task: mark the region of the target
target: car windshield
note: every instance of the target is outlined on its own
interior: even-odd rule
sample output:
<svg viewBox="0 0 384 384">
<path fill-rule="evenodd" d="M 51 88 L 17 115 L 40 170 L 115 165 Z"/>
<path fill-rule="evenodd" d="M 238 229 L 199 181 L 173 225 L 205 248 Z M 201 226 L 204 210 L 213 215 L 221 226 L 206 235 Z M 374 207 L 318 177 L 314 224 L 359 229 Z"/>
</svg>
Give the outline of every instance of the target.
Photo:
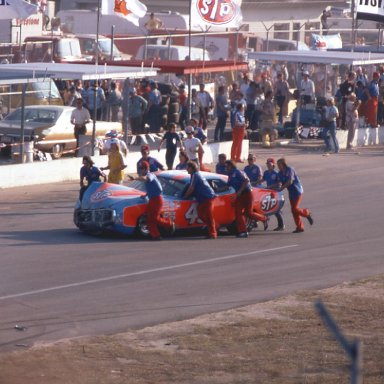
<svg viewBox="0 0 384 384">
<path fill-rule="evenodd" d="M 187 184 L 181 180 L 177 180 L 170 178 L 162 176 L 160 173 L 157 177 L 162 187 L 164 196 L 176 197 L 180 198 L 185 190 Z M 146 192 L 145 183 L 139 180 L 134 180 L 128 184 L 129 187 L 137 189 L 141 191 Z"/>
<path fill-rule="evenodd" d="M 49 123 L 53 123 L 57 120 L 58 112 L 54 110 L 38 109 L 25 109 L 24 120 L 26 122 Z M 7 116 L 6 116 L 5 120 L 14 121 L 21 121 L 21 108 L 18 108 Z"/>
<path fill-rule="evenodd" d="M 45 99 L 55 98 L 56 99 L 60 99 L 61 97 L 58 89 L 51 79 L 50 81 L 44 81 L 32 83 L 32 88 L 38 98 Z"/>
</svg>

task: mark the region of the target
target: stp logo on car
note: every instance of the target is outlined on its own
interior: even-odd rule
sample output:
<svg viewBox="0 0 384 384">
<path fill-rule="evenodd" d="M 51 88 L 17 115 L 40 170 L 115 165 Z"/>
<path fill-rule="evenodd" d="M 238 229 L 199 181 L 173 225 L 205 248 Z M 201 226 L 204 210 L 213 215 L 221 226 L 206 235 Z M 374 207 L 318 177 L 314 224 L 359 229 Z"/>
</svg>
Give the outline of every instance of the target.
<svg viewBox="0 0 384 384">
<path fill-rule="evenodd" d="M 233 0 L 197 0 L 197 9 L 201 18 L 205 21 L 210 24 L 215 24 L 219 25 L 222 24 L 226 24 L 230 22 L 235 18 L 237 11 L 236 3 L 235 5 Z"/>
<path fill-rule="evenodd" d="M 112 195 L 111 190 L 110 192 L 107 188 L 106 190 L 98 191 L 91 196 L 91 202 L 97 202 L 106 199 Z"/>
<path fill-rule="evenodd" d="M 264 195 L 262 200 L 261 201 L 261 208 L 265 213 L 274 209 L 278 203 L 278 200 L 272 195 L 274 194 L 267 194 L 265 195 Z"/>
</svg>

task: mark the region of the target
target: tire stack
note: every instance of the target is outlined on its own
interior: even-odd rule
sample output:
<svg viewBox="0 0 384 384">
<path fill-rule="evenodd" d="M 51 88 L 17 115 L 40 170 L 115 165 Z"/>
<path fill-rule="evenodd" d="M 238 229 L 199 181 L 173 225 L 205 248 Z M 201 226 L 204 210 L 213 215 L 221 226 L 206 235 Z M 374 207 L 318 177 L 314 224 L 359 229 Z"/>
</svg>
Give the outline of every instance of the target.
<svg viewBox="0 0 384 384">
<path fill-rule="evenodd" d="M 170 100 L 168 95 L 162 95 L 161 108 L 161 126 L 165 129 L 167 128 L 168 122 L 169 104 L 169 100 Z"/>
<path fill-rule="evenodd" d="M 178 93 L 172 93 L 170 96 L 170 100 L 168 114 L 168 123 L 173 123 L 178 124 L 179 122 L 179 112 L 180 108 L 179 97 Z"/>
</svg>

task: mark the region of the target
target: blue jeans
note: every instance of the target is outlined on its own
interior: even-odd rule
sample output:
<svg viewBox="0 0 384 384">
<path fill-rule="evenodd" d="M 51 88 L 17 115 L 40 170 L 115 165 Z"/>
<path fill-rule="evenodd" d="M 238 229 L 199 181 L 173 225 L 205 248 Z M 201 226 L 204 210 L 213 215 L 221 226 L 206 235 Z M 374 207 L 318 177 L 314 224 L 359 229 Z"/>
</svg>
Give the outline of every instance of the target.
<svg viewBox="0 0 384 384">
<path fill-rule="evenodd" d="M 214 133 L 214 140 L 217 141 L 223 141 L 224 137 L 224 133 L 226 125 L 227 115 L 225 114 L 218 114 L 217 121 Z"/>
<path fill-rule="evenodd" d="M 323 130 L 324 141 L 326 146 L 325 150 L 327 151 L 331 151 L 332 150 L 331 146 L 331 142 L 332 140 L 332 145 L 335 153 L 339 153 L 339 145 L 336 136 L 336 121 L 330 121 L 332 122 L 327 122 L 327 124 Z"/>
</svg>

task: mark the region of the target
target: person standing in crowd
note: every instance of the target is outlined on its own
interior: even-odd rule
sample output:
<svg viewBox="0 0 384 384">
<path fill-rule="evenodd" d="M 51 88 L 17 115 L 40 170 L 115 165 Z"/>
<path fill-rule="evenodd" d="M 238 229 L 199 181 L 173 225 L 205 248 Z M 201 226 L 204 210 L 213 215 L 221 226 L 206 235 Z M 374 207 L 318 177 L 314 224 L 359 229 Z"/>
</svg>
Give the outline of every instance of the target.
<svg viewBox="0 0 384 384">
<path fill-rule="evenodd" d="M 218 162 L 215 167 L 215 172 L 218 174 L 229 175 L 227 174 L 226 165 L 227 157 L 225 153 L 222 153 L 218 155 Z"/>
<path fill-rule="evenodd" d="M 105 183 L 107 177 L 99 168 L 95 166 L 93 161 L 90 156 L 84 156 L 82 161 L 83 165 L 80 170 L 80 192 L 79 197 L 80 201 L 81 201 L 85 192 L 92 182 L 96 181 L 99 182 L 102 178 Z"/>
<path fill-rule="evenodd" d="M 123 99 L 120 91 L 117 86 L 116 82 L 112 81 L 110 85 L 111 89 L 107 98 L 107 102 L 109 106 L 111 113 L 111 121 L 113 122 L 117 122 L 119 121 L 118 116 Z"/>
<path fill-rule="evenodd" d="M 183 145 L 178 134 L 176 132 L 176 124 L 171 122 L 168 126 L 168 131 L 164 135 L 160 142 L 158 147 L 158 151 L 160 151 L 164 140 L 166 143 L 166 152 L 165 157 L 168 170 L 172 170 L 177 151 L 177 147 L 179 144 L 180 150 L 183 150 Z"/>
<path fill-rule="evenodd" d="M 87 90 L 86 95 L 86 104 L 92 118 L 93 119 L 94 119 L 96 115 L 96 120 L 101 120 L 102 109 L 103 103 L 105 100 L 105 95 L 103 89 L 99 86 L 98 81 L 95 80 Z M 95 98 L 95 93 L 96 95 L 96 101 Z"/>
<path fill-rule="evenodd" d="M 208 117 L 210 108 L 213 108 L 214 104 L 214 102 L 210 94 L 205 89 L 205 85 L 200 83 L 199 87 L 199 91 L 196 93 L 196 97 L 199 101 L 200 111 L 199 122 L 199 126 L 200 126 L 205 130 L 207 127 Z"/>
<path fill-rule="evenodd" d="M 176 170 L 186 170 L 187 168 L 187 164 L 189 160 L 188 156 L 185 151 L 180 151 L 179 154 L 179 162 L 176 166 Z"/>
<path fill-rule="evenodd" d="M 268 141 L 272 142 L 276 140 L 278 136 L 278 132 L 273 126 L 276 121 L 276 111 L 273 99 L 273 95 L 272 91 L 268 91 L 265 95 L 265 98 L 262 104 L 262 110 L 260 126 L 261 130 L 262 142 L 268 142 Z"/>
<path fill-rule="evenodd" d="M 105 135 L 108 138 L 104 141 L 103 148 L 103 152 L 109 153 L 110 145 L 113 139 L 117 139 L 119 142 L 120 150 L 126 158 L 128 154 L 128 148 L 126 143 L 120 138 L 121 136 L 116 130 L 112 130 Z"/>
<path fill-rule="evenodd" d="M 280 124 L 283 124 L 283 117 L 288 114 L 287 113 L 287 107 L 289 100 L 290 95 L 288 82 L 283 78 L 283 75 L 281 72 L 277 73 L 277 77 L 273 89 L 274 87 L 274 98 L 279 109 L 278 116 L 278 120 Z"/>
<path fill-rule="evenodd" d="M 149 233 L 152 240 L 160 240 L 162 239 L 160 234 L 159 227 L 165 228 L 171 236 L 175 231 L 175 223 L 169 218 L 165 218 L 161 217 L 161 214 L 163 206 L 162 187 L 156 175 L 149 170 L 150 166 L 147 161 L 142 161 L 139 168 L 139 177 L 136 178 L 145 182 L 146 194 L 148 198 L 147 211 L 147 221 Z M 135 178 L 130 177 L 133 181 Z"/>
<path fill-rule="evenodd" d="M 275 190 L 279 189 L 280 185 L 278 175 L 278 173 L 275 168 L 275 159 L 273 158 L 268 158 L 266 163 L 267 167 L 267 171 L 266 169 L 263 174 L 262 182 L 265 182 L 268 189 L 272 189 Z M 278 225 L 273 231 L 282 231 L 286 228 L 285 227 L 282 215 L 280 211 L 275 214 L 275 215 Z"/>
<path fill-rule="evenodd" d="M 309 73 L 306 69 L 303 73 L 303 78 L 301 81 L 300 94 L 302 101 L 304 105 L 313 103 L 315 98 L 315 86 L 314 82 L 310 79 L 309 74 Z"/>
<path fill-rule="evenodd" d="M 242 143 L 244 138 L 246 134 L 246 127 L 244 113 L 244 108 L 242 104 L 238 104 L 236 108 L 236 112 L 234 115 L 234 120 L 232 128 L 232 140 L 233 140 L 231 148 L 231 160 L 237 162 L 242 163 L 245 162 L 241 159 L 242 147 Z"/>
<path fill-rule="evenodd" d="M 148 102 L 146 118 L 147 122 L 149 126 L 149 132 L 154 133 L 159 133 L 161 126 L 161 94 L 155 81 L 150 81 L 149 86 L 150 84 L 150 91 L 148 94 Z"/>
<path fill-rule="evenodd" d="M 363 85 L 365 87 L 367 86 L 369 82 L 368 83 L 368 78 L 366 74 L 367 73 L 363 73 L 363 70 L 361 66 L 360 66 L 356 68 L 356 75 L 355 82 L 357 83 L 359 80 Z"/>
<path fill-rule="evenodd" d="M 108 179 L 108 183 L 119 184 L 123 184 L 124 178 L 124 169 L 127 167 L 124 161 L 124 157 L 120 150 L 119 139 L 115 138 L 111 140 L 110 147 L 108 154 L 108 166 L 99 168 L 102 171 L 109 170 Z"/>
<path fill-rule="evenodd" d="M 329 27 L 328 22 L 328 17 L 331 17 L 332 15 L 331 11 L 326 9 L 324 9 L 320 18 L 322 29 L 323 36 L 328 34 Z"/>
<path fill-rule="evenodd" d="M 260 86 L 265 96 L 267 92 L 272 91 L 272 84 L 269 77 L 269 73 L 266 71 L 261 73 L 261 77 Z"/>
<path fill-rule="evenodd" d="M 162 28 L 164 25 L 162 21 L 159 18 L 155 17 L 154 13 L 151 13 L 150 16 L 149 20 L 144 24 L 144 26 L 149 32 Z"/>
<path fill-rule="evenodd" d="M 353 70 L 348 73 L 347 79 L 341 84 L 339 88 L 340 94 L 342 98 L 341 105 L 341 110 L 340 112 L 341 116 L 340 127 L 341 129 L 345 129 L 345 116 L 346 118 L 345 109 L 346 103 L 348 99 L 348 96 L 352 93 L 356 93 L 356 88 L 355 84 L 356 74 Z"/>
<path fill-rule="evenodd" d="M 252 81 L 251 81 L 248 86 L 245 93 L 246 107 L 245 114 L 244 112 L 245 117 L 246 125 L 251 129 L 252 122 L 254 121 L 254 117 L 256 104 L 256 98 L 257 94 L 256 87 L 256 83 Z"/>
<path fill-rule="evenodd" d="M 187 135 L 187 137 L 184 141 L 183 145 L 188 156 L 190 160 L 191 161 L 195 162 L 198 166 L 199 169 L 200 167 L 199 156 L 199 152 L 204 153 L 204 150 L 200 140 L 198 138 L 194 137 L 194 128 L 190 125 L 186 127 L 185 131 Z"/>
<path fill-rule="evenodd" d="M 314 222 L 311 213 L 308 208 L 303 209 L 299 207 L 302 199 L 303 192 L 303 188 L 298 176 L 293 168 L 288 166 L 286 161 L 284 158 L 280 158 L 277 162 L 277 164 L 279 171 L 278 175 L 278 179 L 281 184 L 280 190 L 288 189 L 288 191 L 292 214 L 296 225 L 296 229 L 292 233 L 299 233 L 304 232 L 304 226 L 301 217 L 305 217 L 312 226 Z"/>
<path fill-rule="evenodd" d="M 346 128 L 348 129 L 347 146 L 347 150 L 351 150 L 353 147 L 353 142 L 356 130 L 358 126 L 359 119 L 359 115 L 358 110 L 359 110 L 360 102 L 356 97 L 356 93 L 351 93 L 346 104 Z"/>
<path fill-rule="evenodd" d="M 89 113 L 88 109 L 84 108 L 83 105 L 83 99 L 79 97 L 76 101 L 76 109 L 73 110 L 71 114 L 71 122 L 74 126 L 74 135 L 76 139 L 76 155 L 79 147 L 79 136 L 81 135 L 85 135 L 86 133 L 86 125 L 91 119 L 90 113 Z"/>
<path fill-rule="evenodd" d="M 377 121 L 378 125 L 382 125 L 384 122 L 384 66 L 382 65 L 380 66 L 379 67 L 379 76 L 380 74 L 379 83 L 379 93 L 378 102 Z"/>
<path fill-rule="evenodd" d="M 199 139 L 201 143 L 201 147 L 199 147 L 198 155 L 198 159 L 199 169 L 202 171 L 209 171 L 209 169 L 204 165 L 203 160 L 204 152 L 203 145 L 207 143 L 207 136 L 202 127 L 198 126 L 196 119 L 191 118 L 193 119 L 190 119 L 189 123 L 193 128 L 193 136 L 198 139 Z"/>
<path fill-rule="evenodd" d="M 361 81 L 357 81 L 356 86 L 356 94 L 357 100 L 359 100 L 360 101 L 359 114 L 360 117 L 364 117 L 365 120 L 366 112 L 366 107 L 368 99 L 366 87 L 364 87 Z"/>
<path fill-rule="evenodd" d="M 224 140 L 224 133 L 226 125 L 228 114 L 229 109 L 225 86 L 219 86 L 218 91 L 215 102 L 216 110 L 217 121 L 214 133 L 214 141 L 220 141 L 220 142 Z"/>
<path fill-rule="evenodd" d="M 185 90 L 185 86 L 184 84 L 180 84 L 178 88 L 179 98 L 180 107 L 179 118 L 179 124 L 181 129 L 184 130 L 185 128 L 188 117 L 188 96 Z"/>
<path fill-rule="evenodd" d="M 378 105 L 379 89 L 379 82 L 380 76 L 378 72 L 374 72 L 372 77 L 372 81 L 368 84 L 367 90 L 368 100 L 366 106 L 366 121 L 370 126 L 374 128 L 378 127 L 377 120 Z"/>
<path fill-rule="evenodd" d="M 213 209 L 216 196 L 214 191 L 202 174 L 199 172 L 198 165 L 193 161 L 189 161 L 187 164 L 187 172 L 191 175 L 191 179 L 190 184 L 187 190 L 184 195 L 185 199 L 186 198 L 194 196 L 198 202 L 197 211 L 198 216 L 207 226 L 208 231 L 207 238 L 212 239 L 217 239 L 217 233 L 216 226 L 213 214 Z"/>
<path fill-rule="evenodd" d="M 323 136 L 325 144 L 325 152 L 329 153 L 332 149 L 331 144 L 331 139 L 334 153 L 339 153 L 339 146 L 338 141 L 336 135 L 336 121 L 339 116 L 339 112 L 337 106 L 336 108 L 334 97 L 327 98 L 327 104 L 325 108 L 325 119 L 326 123 L 323 132 Z"/>
<path fill-rule="evenodd" d="M 159 170 L 164 170 L 164 166 L 156 159 L 150 156 L 149 157 L 150 151 L 150 147 L 147 145 L 142 145 L 141 148 L 141 152 L 142 156 L 137 163 L 137 172 L 139 175 L 139 171 L 142 161 L 147 161 L 148 162 L 150 167 L 149 170 L 151 172 L 155 172 Z"/>
<path fill-rule="evenodd" d="M 244 173 L 237 168 L 235 162 L 228 160 L 226 162 L 226 169 L 228 176 L 228 180 L 227 184 L 229 187 L 233 187 L 236 193 L 234 204 L 237 229 L 237 237 L 242 238 L 248 237 L 248 235 L 245 218 L 246 217 L 256 222 L 260 221 L 264 223 L 264 230 L 267 230 L 268 226 L 268 217 L 253 211 L 253 199 L 252 188 L 249 180 Z"/>
<path fill-rule="evenodd" d="M 253 154 L 249 153 L 248 158 L 248 165 L 244 167 L 244 172 L 247 176 L 252 186 L 256 186 L 260 184 L 262 180 L 263 175 L 262 174 L 262 170 L 260 166 L 256 164 L 256 156 Z"/>
<path fill-rule="evenodd" d="M 147 108 L 148 102 L 141 96 L 137 94 L 136 88 L 131 88 L 129 92 L 130 95 L 128 101 L 128 114 L 132 135 L 136 135 L 144 133 L 144 127 L 143 129 L 144 120 L 143 122 L 145 112 Z"/>
<path fill-rule="evenodd" d="M 250 84 L 250 80 L 248 74 L 249 73 L 243 73 L 242 76 L 239 87 L 239 91 L 244 95 L 246 95 L 246 93 Z"/>
</svg>

